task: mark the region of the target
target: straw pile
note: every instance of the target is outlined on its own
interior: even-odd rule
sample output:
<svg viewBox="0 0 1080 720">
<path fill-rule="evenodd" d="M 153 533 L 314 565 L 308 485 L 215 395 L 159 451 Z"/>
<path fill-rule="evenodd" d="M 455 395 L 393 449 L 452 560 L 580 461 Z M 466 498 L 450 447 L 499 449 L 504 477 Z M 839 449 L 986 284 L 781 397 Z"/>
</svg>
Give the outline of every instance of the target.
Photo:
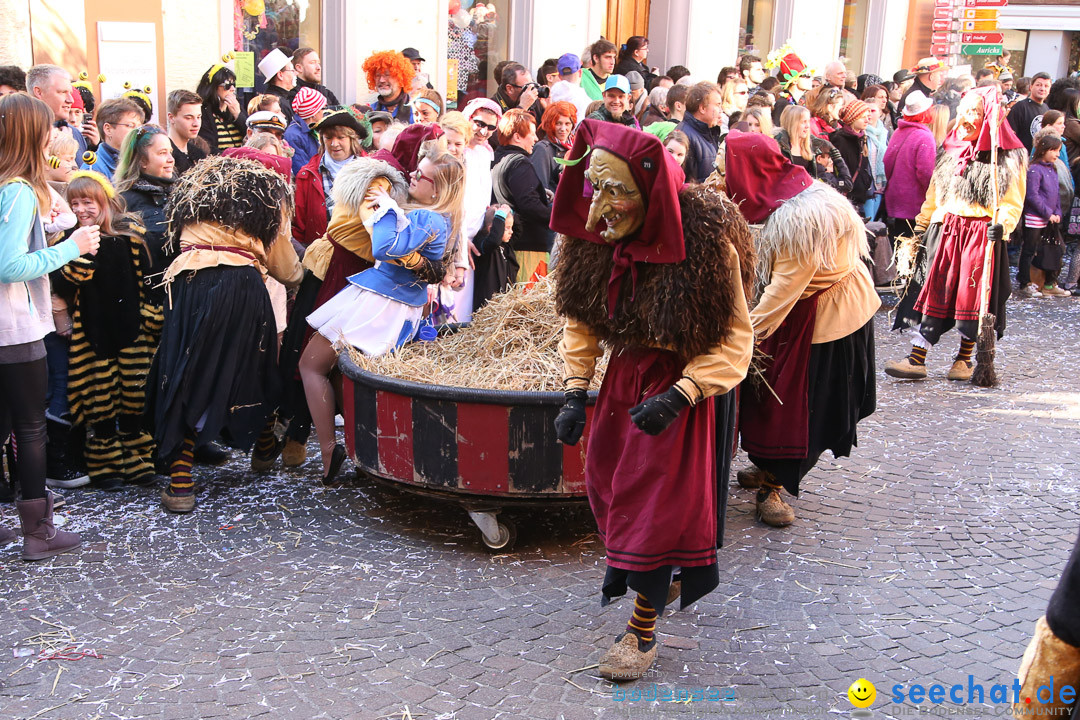
<svg viewBox="0 0 1080 720">
<path fill-rule="evenodd" d="M 393 353 L 378 357 L 365 356 L 354 348 L 348 348 L 351 358 L 361 369 L 381 375 L 426 384 L 482 389 L 518 391 L 562 391 L 563 366 L 557 348 L 562 336 L 564 321 L 555 312 L 554 285 L 548 277 L 527 289 L 524 284 L 516 285 L 506 293 L 498 295 L 474 315 L 470 327 L 432 342 L 413 342 Z M 593 388 L 598 387 L 607 364 L 607 356 L 599 360 Z"/>
</svg>

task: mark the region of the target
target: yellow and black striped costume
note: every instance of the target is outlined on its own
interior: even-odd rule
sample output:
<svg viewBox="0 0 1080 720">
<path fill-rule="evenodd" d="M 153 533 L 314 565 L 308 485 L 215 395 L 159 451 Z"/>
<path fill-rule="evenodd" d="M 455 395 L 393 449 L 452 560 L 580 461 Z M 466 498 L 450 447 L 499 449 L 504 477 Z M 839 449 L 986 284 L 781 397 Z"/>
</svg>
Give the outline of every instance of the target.
<svg viewBox="0 0 1080 720">
<path fill-rule="evenodd" d="M 162 327 L 162 309 L 151 302 L 143 278 L 150 261 L 141 236 L 103 236 L 97 256 L 80 258 L 63 267 L 62 274 L 76 289 L 69 359 L 68 395 L 73 418 L 93 431 L 86 443 L 86 461 L 90 477 L 99 479 L 120 478 L 133 481 L 154 476 L 153 439 L 143 428 L 147 378 Z"/>
</svg>

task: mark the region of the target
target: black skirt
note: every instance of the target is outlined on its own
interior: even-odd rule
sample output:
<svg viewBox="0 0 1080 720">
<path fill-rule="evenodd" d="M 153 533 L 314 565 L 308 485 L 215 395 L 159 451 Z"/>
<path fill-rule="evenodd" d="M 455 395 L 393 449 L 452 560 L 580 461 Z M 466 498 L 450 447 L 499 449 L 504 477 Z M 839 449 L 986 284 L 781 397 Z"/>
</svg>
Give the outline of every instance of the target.
<svg viewBox="0 0 1080 720">
<path fill-rule="evenodd" d="M 172 460 L 187 435 L 195 435 L 197 448 L 220 438 L 233 447 L 248 451 L 278 400 L 280 381 L 277 366 L 277 334 L 274 312 L 261 274 L 253 266 L 208 268 L 180 274 L 171 285 L 172 304 L 166 303 L 164 325 L 160 345 L 150 373 L 147 415 L 152 422 L 159 459 Z"/>
<path fill-rule="evenodd" d="M 679 568 L 667 564 L 647 572 L 633 571 L 607 566 L 602 588 L 601 606 L 606 606 L 615 598 L 623 596 L 629 588 L 645 596 L 660 616 L 664 615 L 664 602 L 672 580 L 681 580 L 680 610 L 716 589 L 720 582 L 718 562 L 709 565 Z M 731 391 L 715 398 L 715 452 L 717 468 L 716 480 L 717 518 L 717 548 L 722 547 L 723 541 L 732 455 L 734 447 L 737 409 L 738 405 L 736 391 Z"/>
<path fill-rule="evenodd" d="M 815 465 L 823 452 L 830 449 L 835 457 L 849 456 L 852 447 L 857 446 L 857 422 L 875 412 L 876 405 L 875 346 L 872 318 L 862 328 L 843 338 L 831 342 L 812 345 L 809 358 L 808 379 L 808 452 L 803 459 L 767 459 L 750 454 L 749 458 L 756 466 L 773 474 L 781 485 L 794 496 L 798 495 L 800 481 Z"/>
</svg>

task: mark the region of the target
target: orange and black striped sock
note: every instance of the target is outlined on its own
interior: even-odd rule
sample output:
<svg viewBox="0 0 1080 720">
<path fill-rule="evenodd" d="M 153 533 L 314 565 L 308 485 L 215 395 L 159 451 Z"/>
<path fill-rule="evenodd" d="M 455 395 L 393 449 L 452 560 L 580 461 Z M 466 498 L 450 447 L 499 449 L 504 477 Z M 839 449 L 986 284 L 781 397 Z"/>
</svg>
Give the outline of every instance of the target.
<svg viewBox="0 0 1080 720">
<path fill-rule="evenodd" d="M 627 625 L 627 631 L 637 634 L 642 642 L 648 643 L 653 640 L 657 614 L 654 608 L 642 594 L 638 593 L 635 603 L 634 613 Z"/>
<path fill-rule="evenodd" d="M 265 455 L 273 451 L 277 443 L 277 439 L 274 433 L 275 424 L 273 417 L 261 432 L 256 441 L 255 446 L 255 451 L 260 454 Z"/>
<path fill-rule="evenodd" d="M 925 364 L 927 353 L 927 349 L 919 346 L 912 346 L 912 348 L 908 358 L 913 365 L 925 366 Z"/>
<path fill-rule="evenodd" d="M 961 361 L 970 362 L 976 345 L 976 341 L 965 338 L 961 338 L 960 350 L 955 359 Z"/>
<path fill-rule="evenodd" d="M 193 464 L 194 438 L 188 435 L 183 442 L 179 456 L 173 461 L 170 467 L 170 492 L 175 495 L 193 493 L 192 468 Z"/>
</svg>

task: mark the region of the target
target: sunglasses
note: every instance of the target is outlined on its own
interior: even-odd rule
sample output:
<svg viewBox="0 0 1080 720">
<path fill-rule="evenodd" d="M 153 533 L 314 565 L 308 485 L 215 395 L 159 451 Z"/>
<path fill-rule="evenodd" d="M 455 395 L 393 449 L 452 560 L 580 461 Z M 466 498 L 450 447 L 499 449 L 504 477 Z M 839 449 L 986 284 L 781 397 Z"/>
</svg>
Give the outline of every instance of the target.
<svg viewBox="0 0 1080 720">
<path fill-rule="evenodd" d="M 423 174 L 421 170 L 418 168 L 412 172 L 412 177 L 418 181 L 418 182 L 427 181 L 433 186 L 435 185 L 435 181 L 431 178 Z"/>
<path fill-rule="evenodd" d="M 236 85 L 234 81 L 227 81 L 223 83 L 222 82 L 221 87 L 227 90 L 235 89 Z"/>
<path fill-rule="evenodd" d="M 497 125 L 493 124 L 489 124 L 485 123 L 478 119 L 471 120 L 478 130 L 485 130 L 489 132 L 493 132 L 497 129 Z"/>
</svg>

